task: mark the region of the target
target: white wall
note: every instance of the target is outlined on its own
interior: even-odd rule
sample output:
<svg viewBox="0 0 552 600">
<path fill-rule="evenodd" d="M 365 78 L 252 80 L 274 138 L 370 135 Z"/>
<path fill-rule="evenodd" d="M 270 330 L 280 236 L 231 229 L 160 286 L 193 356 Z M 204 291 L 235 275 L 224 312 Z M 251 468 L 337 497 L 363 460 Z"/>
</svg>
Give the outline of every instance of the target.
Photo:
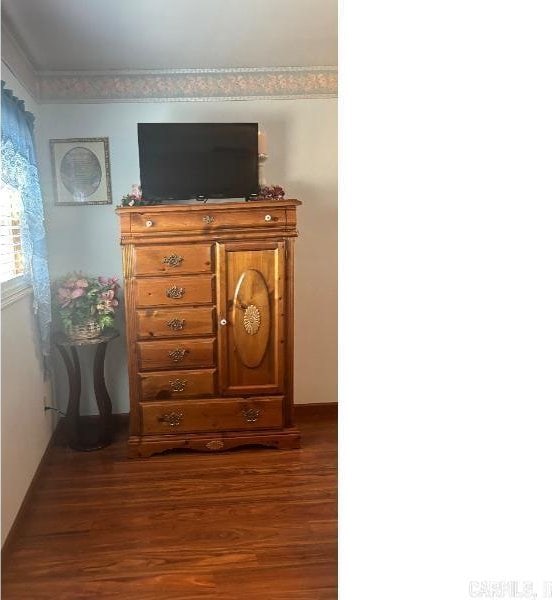
<svg viewBox="0 0 552 600">
<path fill-rule="evenodd" d="M 1 463 L 2 473 L 1 496 L 1 539 L 3 544 L 52 434 L 56 417 L 44 411 L 44 396 L 49 403 L 50 398 L 50 387 L 48 382 L 44 382 L 41 368 L 42 360 L 38 347 L 37 336 L 32 308 L 32 295 L 27 295 L 1 310 Z M 40 134 L 40 109 L 9 71 L 3 68 L 1 77 L 20 99 L 25 100 L 26 108 L 37 116 L 37 138 Z"/>
<path fill-rule="evenodd" d="M 122 276 L 118 224 L 114 209 L 131 185 L 139 181 L 139 169 L 136 124 L 142 122 L 250 121 L 259 123 L 267 133 L 269 159 L 265 166 L 268 182 L 282 184 L 288 197 L 301 199 L 305 204 L 298 210 L 298 226 L 300 233 L 296 249 L 296 346 L 295 403 L 335 402 L 337 398 L 337 99 L 291 100 L 139 103 L 53 104 L 41 106 L 42 133 L 39 151 L 45 196 L 49 252 L 52 276 L 58 276 L 76 268 L 94 274 Z M 54 207 L 48 139 L 109 136 L 114 206 Z M 107 356 L 106 378 L 116 412 L 127 412 L 129 407 L 124 339 L 111 343 Z M 85 411 L 94 412 L 90 384 L 83 391 L 87 398 L 84 403 Z M 65 389 L 61 389 L 61 406 L 65 407 Z M 65 376 L 61 370 L 58 376 L 63 383 Z"/>
</svg>

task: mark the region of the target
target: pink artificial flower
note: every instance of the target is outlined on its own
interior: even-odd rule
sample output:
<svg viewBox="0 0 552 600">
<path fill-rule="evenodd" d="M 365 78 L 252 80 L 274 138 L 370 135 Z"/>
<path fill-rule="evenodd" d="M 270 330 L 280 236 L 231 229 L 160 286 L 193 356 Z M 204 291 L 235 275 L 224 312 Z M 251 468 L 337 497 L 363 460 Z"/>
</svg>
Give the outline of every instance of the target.
<svg viewBox="0 0 552 600">
<path fill-rule="evenodd" d="M 87 280 L 85 279 L 80 279 L 75 282 L 76 287 L 85 288 L 89 285 Z"/>
<path fill-rule="evenodd" d="M 141 186 L 138 184 L 133 184 L 132 186 L 131 193 L 130 195 L 137 199 L 141 199 L 142 195 Z"/>
<path fill-rule="evenodd" d="M 73 290 L 71 294 L 71 298 L 75 299 L 80 297 L 84 295 L 84 289 L 82 288 L 77 288 Z"/>
<path fill-rule="evenodd" d="M 118 307 L 119 301 L 115 298 L 115 294 L 114 290 L 109 290 L 102 293 L 101 297 L 102 297 L 101 303 L 104 309 L 110 312 L 114 312 L 114 308 Z"/>
<path fill-rule="evenodd" d="M 57 298 L 58 302 L 63 309 L 71 303 L 71 290 L 67 288 L 63 287 L 57 290 Z"/>
<path fill-rule="evenodd" d="M 115 277 L 110 277 L 100 276 L 98 279 L 99 283 L 103 286 L 112 286 L 115 290 L 118 286 L 118 282 L 117 284 L 118 279 Z"/>
</svg>

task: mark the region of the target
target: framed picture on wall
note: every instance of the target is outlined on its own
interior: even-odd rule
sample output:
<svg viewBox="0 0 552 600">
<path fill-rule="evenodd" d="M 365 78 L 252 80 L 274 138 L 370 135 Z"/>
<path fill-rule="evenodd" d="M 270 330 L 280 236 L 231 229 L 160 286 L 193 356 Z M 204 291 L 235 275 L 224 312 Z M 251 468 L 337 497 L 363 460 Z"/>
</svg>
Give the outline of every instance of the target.
<svg viewBox="0 0 552 600">
<path fill-rule="evenodd" d="M 55 205 L 73 205 L 112 204 L 108 137 L 99 138 L 50 139 L 50 143 L 55 199 Z"/>
</svg>

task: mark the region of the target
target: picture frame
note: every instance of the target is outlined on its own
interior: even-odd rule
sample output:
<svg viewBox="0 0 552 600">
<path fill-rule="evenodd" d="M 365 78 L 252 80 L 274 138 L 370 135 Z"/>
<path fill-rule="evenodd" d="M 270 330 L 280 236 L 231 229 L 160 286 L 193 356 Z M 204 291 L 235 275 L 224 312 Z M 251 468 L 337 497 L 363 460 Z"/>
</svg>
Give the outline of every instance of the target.
<svg viewBox="0 0 552 600">
<path fill-rule="evenodd" d="M 50 148 L 54 189 L 54 205 L 73 206 L 112 204 L 109 146 L 109 141 L 107 137 L 89 138 L 50 139 Z"/>
</svg>

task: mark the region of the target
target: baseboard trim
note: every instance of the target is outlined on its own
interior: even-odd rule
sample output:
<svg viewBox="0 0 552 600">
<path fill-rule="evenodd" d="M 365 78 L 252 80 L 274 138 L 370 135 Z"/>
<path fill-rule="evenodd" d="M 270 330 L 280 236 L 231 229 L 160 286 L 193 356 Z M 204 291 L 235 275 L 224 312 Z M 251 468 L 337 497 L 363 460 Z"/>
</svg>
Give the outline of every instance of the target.
<svg viewBox="0 0 552 600">
<path fill-rule="evenodd" d="M 330 403 L 321 403 L 299 404 L 294 404 L 294 412 L 296 417 L 300 419 L 311 419 L 324 417 L 325 418 L 337 418 L 338 412 L 338 402 L 332 402 Z"/>
</svg>

